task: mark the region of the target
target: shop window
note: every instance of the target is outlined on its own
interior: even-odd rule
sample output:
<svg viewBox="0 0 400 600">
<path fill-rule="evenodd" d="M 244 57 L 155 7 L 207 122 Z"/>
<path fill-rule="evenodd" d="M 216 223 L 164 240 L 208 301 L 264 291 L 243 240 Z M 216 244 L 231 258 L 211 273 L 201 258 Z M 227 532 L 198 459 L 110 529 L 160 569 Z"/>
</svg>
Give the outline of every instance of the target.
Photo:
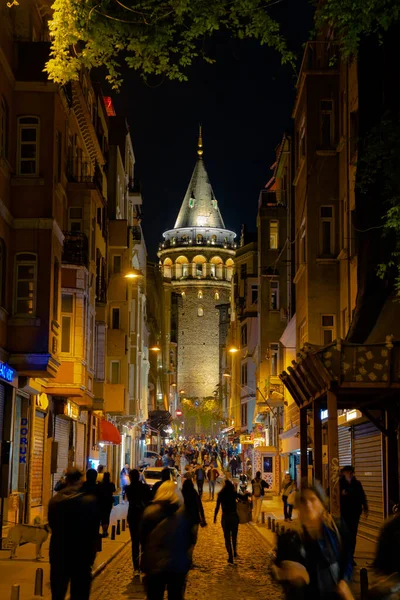
<svg viewBox="0 0 400 600">
<path fill-rule="evenodd" d="M 61 352 L 67 354 L 72 354 L 73 322 L 73 294 L 62 294 L 61 299 Z"/>
<path fill-rule="evenodd" d="M 120 382 L 120 361 L 111 361 L 110 366 L 110 376 L 111 384 L 119 384 Z"/>
<path fill-rule="evenodd" d="M 14 304 L 14 313 L 19 316 L 26 316 L 30 317 L 35 315 L 36 309 L 37 281 L 37 255 L 30 253 L 19 253 L 16 257 L 16 268 Z"/>
<path fill-rule="evenodd" d="M 269 457 L 265 456 L 263 458 L 263 473 L 272 473 L 273 471 L 273 457 Z"/>
<path fill-rule="evenodd" d="M 18 144 L 17 149 L 17 173 L 21 176 L 29 176 L 34 177 L 39 175 L 39 128 L 40 121 L 38 117 L 32 116 L 18 117 L 18 125 L 17 140 Z"/>
<path fill-rule="evenodd" d="M 270 249 L 274 250 L 278 249 L 279 239 L 279 222 L 276 220 L 270 220 L 269 222 L 270 234 Z"/>
</svg>

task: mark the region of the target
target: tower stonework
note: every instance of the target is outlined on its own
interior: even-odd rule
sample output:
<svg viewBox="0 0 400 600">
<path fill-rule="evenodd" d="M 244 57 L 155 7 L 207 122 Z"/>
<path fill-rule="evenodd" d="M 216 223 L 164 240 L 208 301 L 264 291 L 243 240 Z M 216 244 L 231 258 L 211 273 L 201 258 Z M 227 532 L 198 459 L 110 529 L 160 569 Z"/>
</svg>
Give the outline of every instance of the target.
<svg viewBox="0 0 400 600">
<path fill-rule="evenodd" d="M 235 233 L 226 229 L 204 165 L 201 132 L 200 133 L 198 151 L 198 159 L 173 229 L 165 231 L 158 254 L 165 287 L 177 295 L 177 313 L 176 334 L 177 356 L 175 389 L 187 398 L 201 398 L 213 396 L 220 380 L 219 325 L 219 314 L 218 305 L 229 303 L 233 273 L 233 261 L 235 254 Z"/>
</svg>

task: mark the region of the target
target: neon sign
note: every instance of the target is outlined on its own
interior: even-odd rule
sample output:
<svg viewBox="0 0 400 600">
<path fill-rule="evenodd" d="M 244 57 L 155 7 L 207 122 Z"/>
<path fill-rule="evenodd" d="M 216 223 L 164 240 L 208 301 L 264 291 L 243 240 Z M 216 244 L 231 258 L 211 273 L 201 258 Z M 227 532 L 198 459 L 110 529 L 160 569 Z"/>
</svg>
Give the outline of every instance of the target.
<svg viewBox="0 0 400 600">
<path fill-rule="evenodd" d="M 10 383 L 12 383 L 13 380 L 15 375 L 15 371 L 5 363 L 4 363 L 0 361 L 0 378 Z"/>
</svg>

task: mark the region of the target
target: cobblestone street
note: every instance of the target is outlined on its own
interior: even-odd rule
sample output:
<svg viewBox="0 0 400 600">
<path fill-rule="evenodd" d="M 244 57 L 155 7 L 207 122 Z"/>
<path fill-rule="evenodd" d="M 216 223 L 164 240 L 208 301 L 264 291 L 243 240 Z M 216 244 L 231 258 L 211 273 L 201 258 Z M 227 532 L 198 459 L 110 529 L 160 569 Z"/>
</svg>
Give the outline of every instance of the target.
<svg viewBox="0 0 400 600">
<path fill-rule="evenodd" d="M 218 600 L 223 596 L 225 600 L 235 600 L 239 597 L 244 597 L 248 600 L 259 600 L 264 597 L 270 600 L 281 600 L 281 589 L 270 579 L 269 568 L 271 560 L 269 547 L 250 525 L 239 525 L 238 558 L 234 567 L 228 565 L 222 530 L 220 523 L 220 514 L 216 525 L 212 524 L 215 502 L 208 501 L 208 494 L 204 493 L 204 506 L 208 525 L 199 531 L 199 537 L 194 556 L 194 567 L 189 573 L 185 600 Z M 141 600 L 145 598 L 144 591 L 138 580 L 132 580 L 131 548 L 129 544 L 94 582 L 91 600 Z"/>
</svg>

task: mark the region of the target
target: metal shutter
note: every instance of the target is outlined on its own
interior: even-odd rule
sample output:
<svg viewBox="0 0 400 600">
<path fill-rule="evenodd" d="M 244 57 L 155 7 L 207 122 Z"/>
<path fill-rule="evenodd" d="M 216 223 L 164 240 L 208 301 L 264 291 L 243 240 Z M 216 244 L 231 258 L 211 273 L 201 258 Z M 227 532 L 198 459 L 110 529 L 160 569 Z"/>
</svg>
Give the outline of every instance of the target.
<svg viewBox="0 0 400 600">
<path fill-rule="evenodd" d="M 352 441 L 351 430 L 347 425 L 342 427 L 338 427 L 338 442 L 339 446 L 338 450 L 339 456 L 339 464 L 341 468 L 347 465 L 352 465 Z"/>
<path fill-rule="evenodd" d="M 362 484 L 367 497 L 369 508 L 369 514 L 367 519 L 362 515 L 359 528 L 359 535 L 373 541 L 377 540 L 384 518 L 383 476 L 382 435 L 380 431 L 371 423 L 364 423 L 354 427 L 354 465 L 357 477 Z"/>
<path fill-rule="evenodd" d="M 84 473 L 85 470 L 85 425 L 81 423 L 76 423 L 75 454 L 75 466 Z"/>
<path fill-rule="evenodd" d="M 44 463 L 45 424 L 45 414 L 40 411 L 36 410 L 33 431 L 33 450 L 31 466 L 31 485 L 30 496 L 31 500 L 30 504 L 32 508 L 43 505 L 43 485 Z"/>
<path fill-rule="evenodd" d="M 3 419 L 5 400 L 5 388 L 3 384 L 0 384 L 0 441 L 2 441 L 3 425 Z"/>
<path fill-rule="evenodd" d="M 56 484 L 63 475 L 64 471 L 68 468 L 69 440 L 70 428 L 70 421 L 60 416 L 56 416 L 55 431 L 55 439 L 58 443 L 57 470 L 54 476 L 54 484 Z"/>
</svg>

